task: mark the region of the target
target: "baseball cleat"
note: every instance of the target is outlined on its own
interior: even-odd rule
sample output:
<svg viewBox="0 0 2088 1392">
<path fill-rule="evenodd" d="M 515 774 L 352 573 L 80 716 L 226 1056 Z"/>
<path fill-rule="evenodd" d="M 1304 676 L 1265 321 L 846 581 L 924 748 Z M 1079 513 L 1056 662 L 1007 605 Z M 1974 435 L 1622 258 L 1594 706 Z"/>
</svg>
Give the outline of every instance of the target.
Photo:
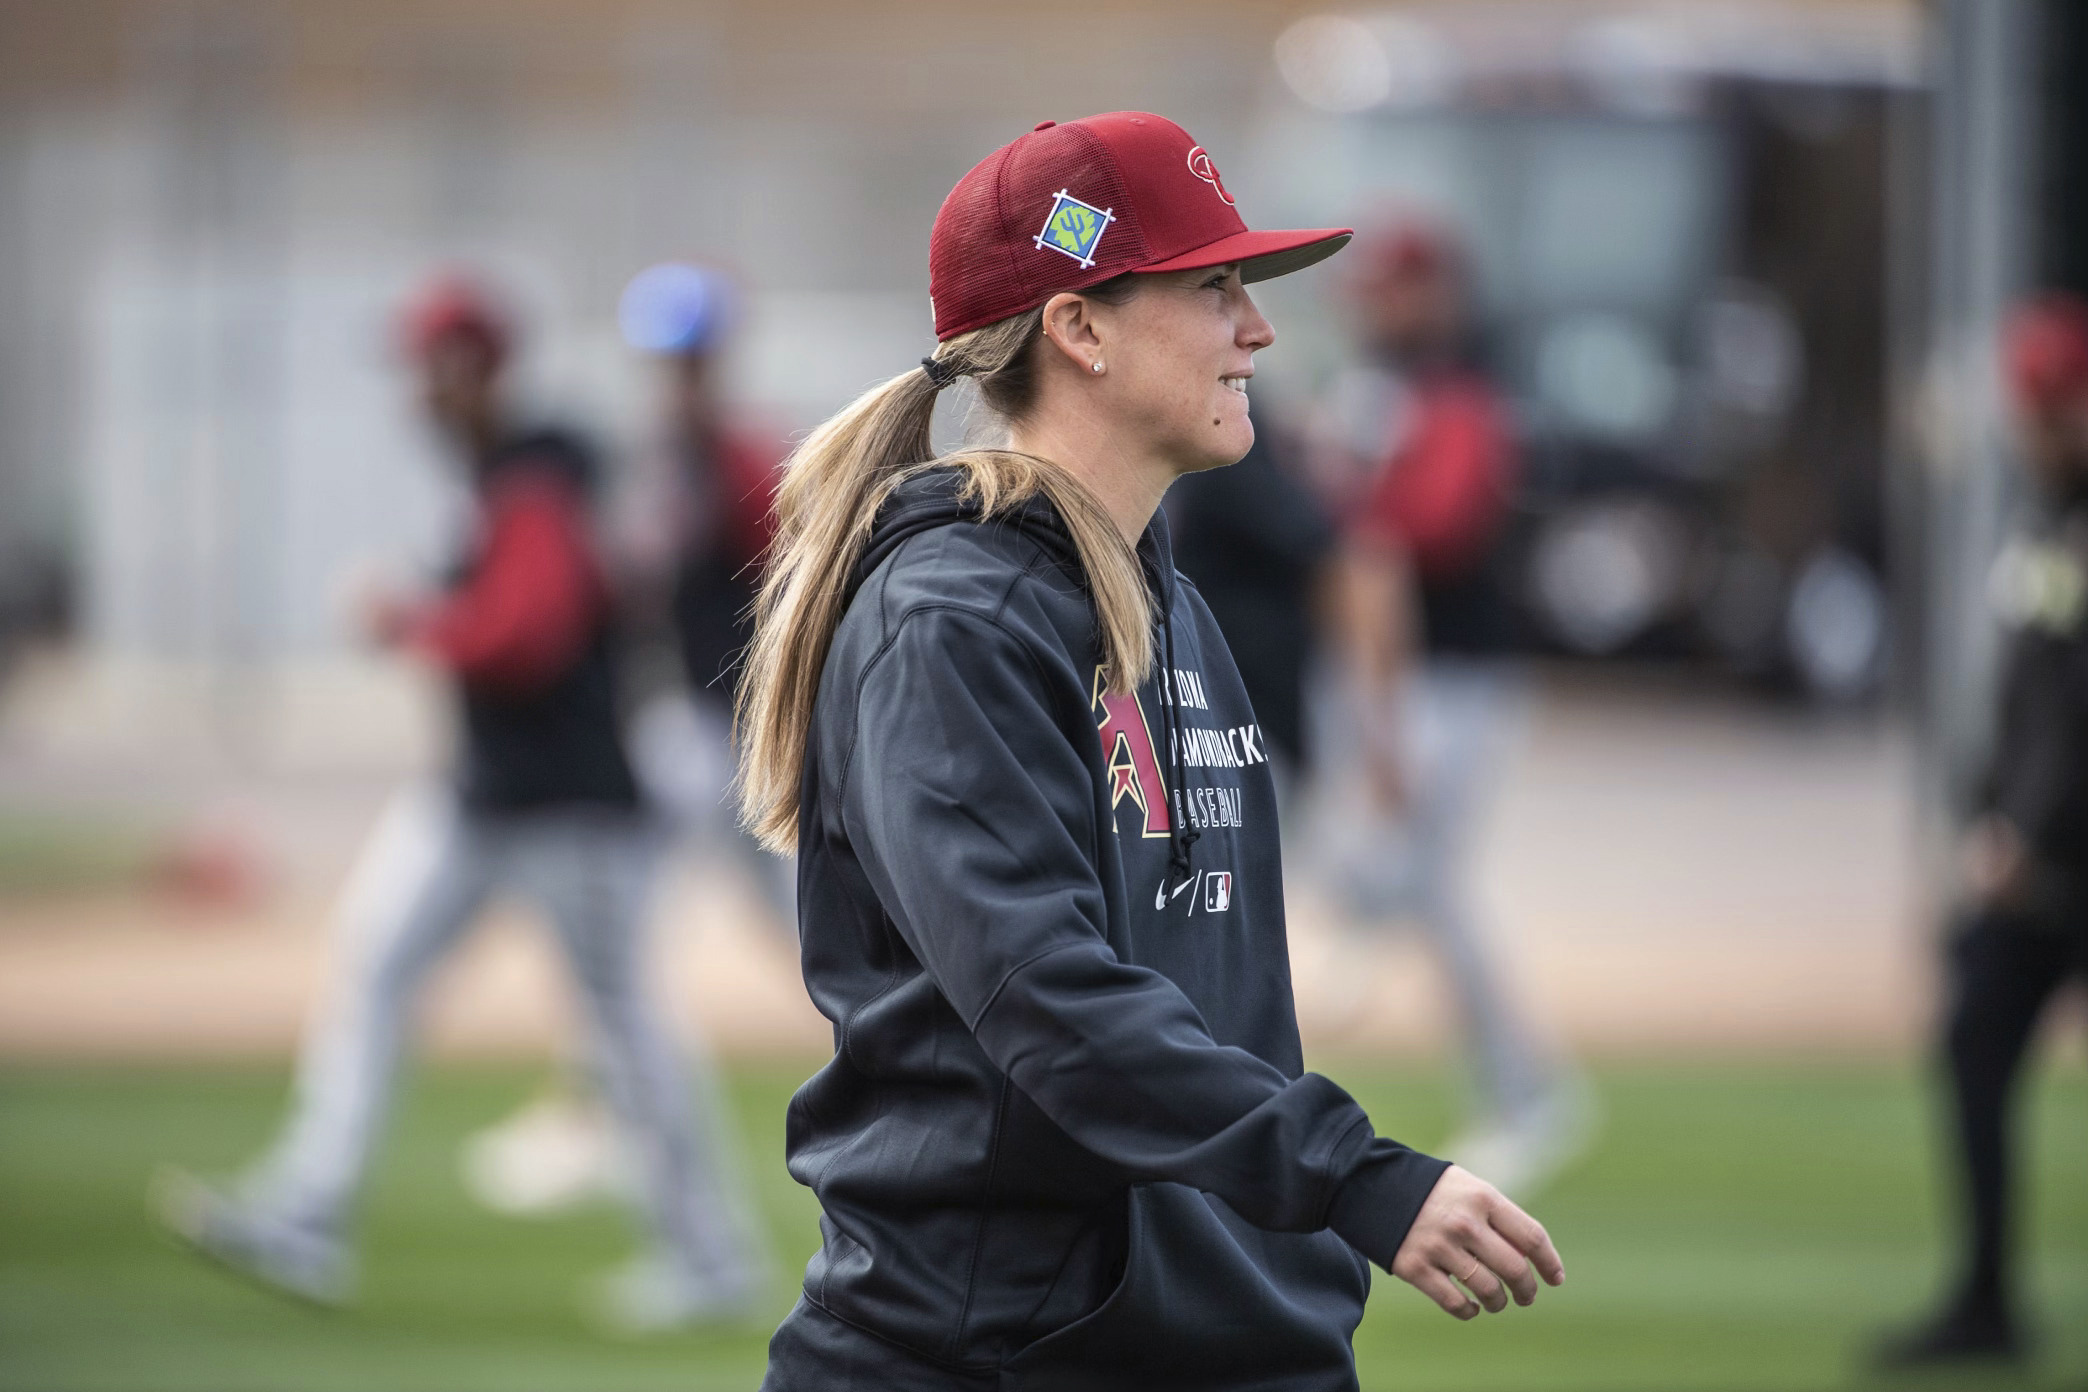
<svg viewBox="0 0 2088 1392">
<path fill-rule="evenodd" d="M 167 1167 L 154 1177 L 150 1195 L 153 1210 L 164 1226 L 193 1252 L 278 1294 L 330 1309 L 347 1303 L 353 1288 L 352 1262 L 338 1240 L 286 1222 L 226 1194 L 183 1171 Z"/>
</svg>

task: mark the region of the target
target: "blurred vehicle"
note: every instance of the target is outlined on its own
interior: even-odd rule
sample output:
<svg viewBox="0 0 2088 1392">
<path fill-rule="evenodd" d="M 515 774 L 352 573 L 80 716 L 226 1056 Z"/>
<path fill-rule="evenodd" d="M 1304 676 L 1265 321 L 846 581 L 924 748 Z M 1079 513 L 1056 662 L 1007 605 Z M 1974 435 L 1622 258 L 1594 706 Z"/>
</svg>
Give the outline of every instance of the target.
<svg viewBox="0 0 2088 1392">
<path fill-rule="evenodd" d="M 1883 526 L 1885 129 L 1896 93 L 1913 79 L 1912 30 L 1883 9 L 1824 15 L 1760 7 L 1462 4 L 1302 19 L 1277 42 L 1277 64 L 1292 91 L 1334 128 L 1328 139 L 1361 205 L 1386 202 L 1432 211 L 1469 242 L 1484 297 L 1479 313 L 1491 360 L 1518 414 L 1527 470 L 1506 546 L 1526 642 L 1568 656 L 1686 659 L 1822 699 L 1867 697 L 1883 675 L 1887 626 Z"/>
</svg>

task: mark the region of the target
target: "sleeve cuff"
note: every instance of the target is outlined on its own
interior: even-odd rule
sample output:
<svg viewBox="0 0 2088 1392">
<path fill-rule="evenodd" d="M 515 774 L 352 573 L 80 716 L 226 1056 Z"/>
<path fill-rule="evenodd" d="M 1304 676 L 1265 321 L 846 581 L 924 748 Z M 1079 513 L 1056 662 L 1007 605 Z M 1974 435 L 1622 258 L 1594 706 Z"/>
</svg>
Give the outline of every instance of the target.
<svg viewBox="0 0 2088 1392">
<path fill-rule="evenodd" d="M 1387 1272 L 1426 1199 L 1450 1163 L 1379 1138 L 1372 1142 L 1370 1155 L 1339 1188 L 1328 1210 L 1328 1227 Z"/>
</svg>

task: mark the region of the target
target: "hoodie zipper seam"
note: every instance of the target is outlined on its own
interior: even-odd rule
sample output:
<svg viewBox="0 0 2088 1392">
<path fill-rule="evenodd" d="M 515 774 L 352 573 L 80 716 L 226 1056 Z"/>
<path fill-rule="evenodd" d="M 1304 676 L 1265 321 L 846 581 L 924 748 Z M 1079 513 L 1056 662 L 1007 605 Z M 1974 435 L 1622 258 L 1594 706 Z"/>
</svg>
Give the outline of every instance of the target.
<svg viewBox="0 0 2088 1392">
<path fill-rule="evenodd" d="M 958 1360 L 976 1294 L 978 1269 L 985 1241 L 987 1224 L 993 1212 L 993 1200 L 1005 1125 L 1008 1097 L 1012 1082 L 1003 1071 L 997 1097 L 987 1172 L 980 1200 L 973 1243 L 967 1270 L 965 1293 L 947 1352 L 949 1359 Z"/>
<path fill-rule="evenodd" d="M 1029 968 L 1044 959 L 1066 951 L 1085 948 L 1095 945 L 1082 941 L 1059 942 L 1040 950 L 1011 967 L 997 983 L 967 1028 L 975 1033 L 991 1012 L 1011 982 Z M 1097 932 L 1094 942 L 1104 947 L 1109 945 L 1106 937 Z"/>
</svg>

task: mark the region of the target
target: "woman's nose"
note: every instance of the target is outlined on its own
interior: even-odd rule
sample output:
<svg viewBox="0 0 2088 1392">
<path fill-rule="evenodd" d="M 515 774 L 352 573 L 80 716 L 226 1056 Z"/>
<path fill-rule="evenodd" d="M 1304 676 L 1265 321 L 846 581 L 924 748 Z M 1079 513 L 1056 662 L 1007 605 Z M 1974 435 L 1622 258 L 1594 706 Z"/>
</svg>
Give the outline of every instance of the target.
<svg viewBox="0 0 2088 1392">
<path fill-rule="evenodd" d="M 1258 350 L 1271 346 L 1275 339 L 1273 327 L 1255 305 L 1251 297 L 1243 291 L 1241 296 L 1246 310 L 1236 332 L 1236 341 L 1240 346 Z"/>
</svg>

